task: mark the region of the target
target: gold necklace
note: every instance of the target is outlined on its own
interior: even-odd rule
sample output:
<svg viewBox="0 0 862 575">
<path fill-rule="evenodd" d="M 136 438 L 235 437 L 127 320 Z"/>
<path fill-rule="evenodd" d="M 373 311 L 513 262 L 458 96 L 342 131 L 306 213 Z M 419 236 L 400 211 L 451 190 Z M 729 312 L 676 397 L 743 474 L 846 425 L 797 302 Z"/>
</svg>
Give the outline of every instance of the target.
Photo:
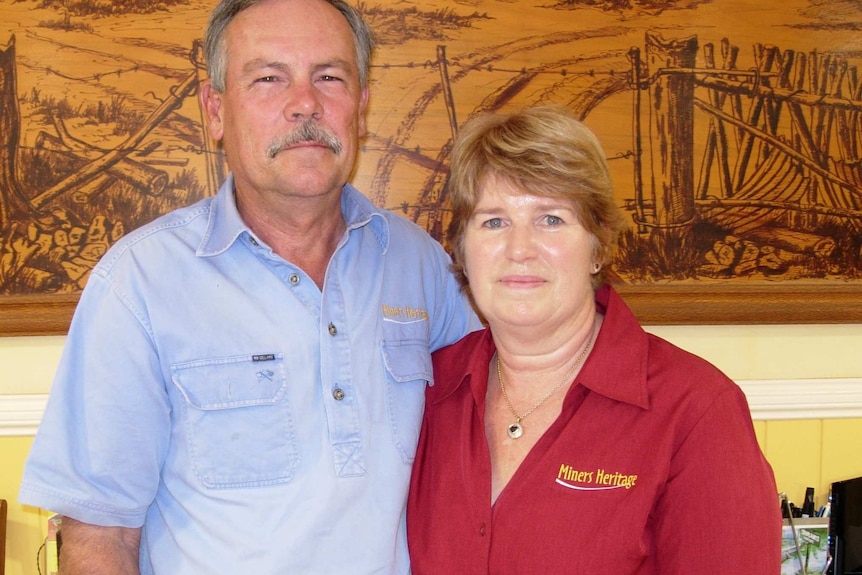
<svg viewBox="0 0 862 575">
<path fill-rule="evenodd" d="M 506 392 L 502 376 L 501 361 L 498 353 L 496 357 L 496 368 L 498 379 L 503 397 L 508 407 L 515 419 L 514 423 L 508 425 L 506 431 L 508 436 L 513 439 L 521 437 L 523 433 L 523 427 L 520 422 L 538 408 L 564 385 L 571 381 L 571 377 L 577 367 L 582 363 L 589 352 L 593 341 L 593 331 L 591 331 L 587 344 L 582 352 L 567 373 L 564 379 L 559 383 L 523 414 L 519 416 L 512 404 Z"/>
</svg>

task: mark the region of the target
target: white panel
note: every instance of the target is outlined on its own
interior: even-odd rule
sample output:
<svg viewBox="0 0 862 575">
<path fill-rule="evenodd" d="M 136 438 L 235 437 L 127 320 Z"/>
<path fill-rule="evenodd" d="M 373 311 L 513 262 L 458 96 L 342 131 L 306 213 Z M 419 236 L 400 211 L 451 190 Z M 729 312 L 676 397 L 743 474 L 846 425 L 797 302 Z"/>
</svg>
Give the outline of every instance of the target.
<svg viewBox="0 0 862 575">
<path fill-rule="evenodd" d="M 837 418 L 862 418 L 862 378 L 846 379 L 761 380 L 737 381 L 746 395 L 754 420 L 832 419 Z M 46 394 L 27 395 L 0 395 L 0 436 L 23 436 L 34 435 L 41 419 L 47 398 Z"/>
<path fill-rule="evenodd" d="M 745 393 L 755 420 L 829 419 L 840 418 L 862 418 L 862 378 L 847 379 L 762 380 L 741 381 L 737 382 Z"/>
<path fill-rule="evenodd" d="M 31 395 L 0 395 L 0 436 L 23 436 L 34 435 L 41 419 L 47 399 L 47 394 L 35 394 Z"/>
</svg>

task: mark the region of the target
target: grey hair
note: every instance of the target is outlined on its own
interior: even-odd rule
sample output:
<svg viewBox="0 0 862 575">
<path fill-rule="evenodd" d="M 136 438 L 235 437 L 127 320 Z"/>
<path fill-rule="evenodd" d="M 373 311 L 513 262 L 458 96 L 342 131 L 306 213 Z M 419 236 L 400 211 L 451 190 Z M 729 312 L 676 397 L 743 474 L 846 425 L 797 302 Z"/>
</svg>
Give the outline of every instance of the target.
<svg viewBox="0 0 862 575">
<path fill-rule="evenodd" d="M 204 36 L 204 50 L 207 66 L 207 71 L 213 87 L 217 92 L 224 93 L 226 86 L 226 77 L 227 55 L 224 43 L 225 32 L 232 19 L 243 11 L 260 3 L 264 0 L 221 0 L 211 13 Z M 342 0 L 324 0 L 339 11 L 345 18 L 353 32 L 357 68 L 361 89 L 366 87 L 370 71 L 371 54 L 374 46 L 373 34 L 359 11 Z"/>
</svg>

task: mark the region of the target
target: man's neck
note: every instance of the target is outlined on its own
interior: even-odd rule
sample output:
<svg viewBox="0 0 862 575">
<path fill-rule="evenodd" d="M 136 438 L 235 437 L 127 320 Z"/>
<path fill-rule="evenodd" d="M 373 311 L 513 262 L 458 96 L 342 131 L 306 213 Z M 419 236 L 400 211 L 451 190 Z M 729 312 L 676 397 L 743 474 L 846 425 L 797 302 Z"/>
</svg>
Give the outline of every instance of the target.
<svg viewBox="0 0 862 575">
<path fill-rule="evenodd" d="M 322 289 L 327 266 L 346 228 L 341 209 L 341 199 L 339 195 L 311 198 L 298 198 L 275 205 L 264 205 L 259 202 L 243 203 L 238 197 L 237 204 L 242 219 L 254 233 L 271 247 L 275 253 L 302 269 L 314 280 L 318 287 Z"/>
</svg>

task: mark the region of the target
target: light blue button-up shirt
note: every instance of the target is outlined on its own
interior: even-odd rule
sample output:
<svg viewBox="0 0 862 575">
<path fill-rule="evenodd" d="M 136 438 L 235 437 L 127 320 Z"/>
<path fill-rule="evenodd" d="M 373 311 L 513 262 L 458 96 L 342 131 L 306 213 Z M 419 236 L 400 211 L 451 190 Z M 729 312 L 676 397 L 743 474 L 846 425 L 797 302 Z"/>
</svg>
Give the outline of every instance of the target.
<svg viewBox="0 0 862 575">
<path fill-rule="evenodd" d="M 94 524 L 142 528 L 141 569 L 143 574 L 318 574 L 407 573 L 409 569 L 405 531 L 406 493 L 421 420 L 426 382 L 432 381 L 430 353 L 480 326 L 448 269 L 449 259 L 438 243 L 406 219 L 377 209 L 354 188 L 345 185 L 341 207 L 348 227 L 328 266 L 323 291 L 299 268 L 277 256 L 245 226 L 237 212 L 230 178 L 216 196 L 167 215 L 123 237 L 94 269 L 75 314 L 46 411 L 25 470 L 19 500 Z"/>
</svg>

